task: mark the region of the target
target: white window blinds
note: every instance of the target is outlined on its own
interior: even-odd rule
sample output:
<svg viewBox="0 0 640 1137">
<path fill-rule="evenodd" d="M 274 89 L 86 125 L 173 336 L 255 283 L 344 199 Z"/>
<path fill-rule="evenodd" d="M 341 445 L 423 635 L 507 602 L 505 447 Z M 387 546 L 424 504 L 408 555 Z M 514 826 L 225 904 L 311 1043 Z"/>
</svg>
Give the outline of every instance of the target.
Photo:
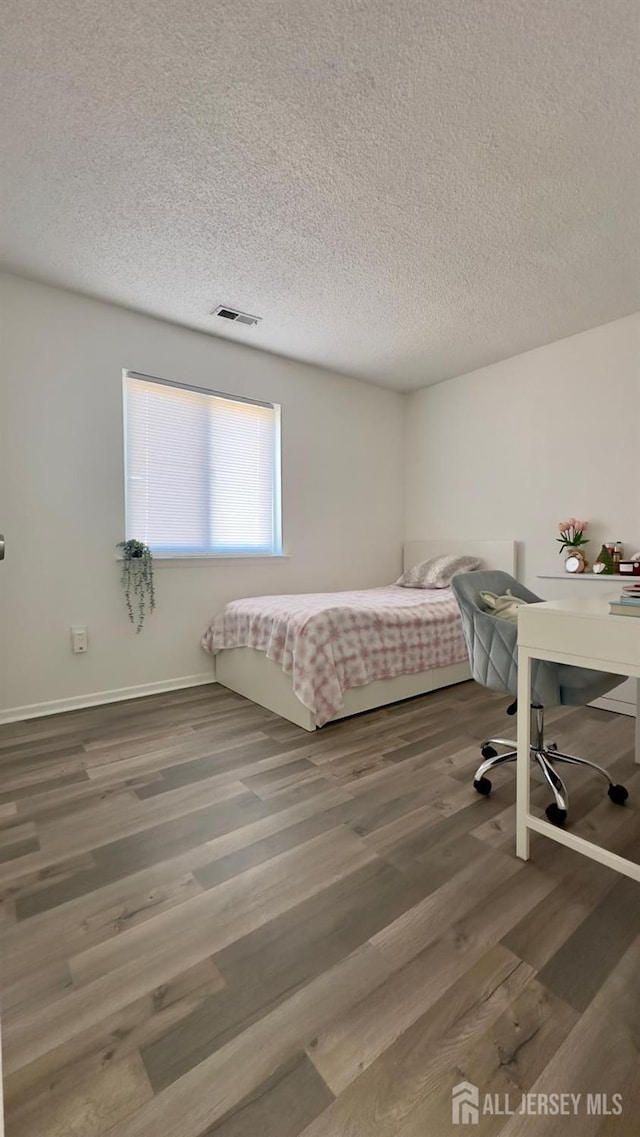
<svg viewBox="0 0 640 1137">
<path fill-rule="evenodd" d="M 124 376 L 126 536 L 145 542 L 156 554 L 175 555 L 270 555 L 281 553 L 279 406 L 242 400 L 128 372 Z"/>
</svg>

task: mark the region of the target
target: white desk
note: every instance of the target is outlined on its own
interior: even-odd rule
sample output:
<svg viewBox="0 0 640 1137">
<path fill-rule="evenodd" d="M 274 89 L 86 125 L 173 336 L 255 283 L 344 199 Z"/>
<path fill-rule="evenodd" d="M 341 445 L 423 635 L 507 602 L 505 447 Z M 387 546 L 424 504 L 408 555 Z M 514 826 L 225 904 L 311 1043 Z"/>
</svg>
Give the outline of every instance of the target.
<svg viewBox="0 0 640 1137">
<path fill-rule="evenodd" d="M 640 618 L 610 615 L 608 601 L 619 593 L 609 593 L 522 606 L 518 614 L 518 706 L 526 709 L 530 703 L 532 660 L 541 659 L 604 671 L 640 680 Z M 527 712 L 518 714 L 517 799 L 516 812 L 516 853 L 525 861 L 529 856 L 529 833 L 533 830 L 640 881 L 640 865 L 532 815 L 530 811 L 530 716 Z M 636 762 L 640 762 L 640 682 L 637 682 L 638 712 L 636 716 Z"/>
</svg>

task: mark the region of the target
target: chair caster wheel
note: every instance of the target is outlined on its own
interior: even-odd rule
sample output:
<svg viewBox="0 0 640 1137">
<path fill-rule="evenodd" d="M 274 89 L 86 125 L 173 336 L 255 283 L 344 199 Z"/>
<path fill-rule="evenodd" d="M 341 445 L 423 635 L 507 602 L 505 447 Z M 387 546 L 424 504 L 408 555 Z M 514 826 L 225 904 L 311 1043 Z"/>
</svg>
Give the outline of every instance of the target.
<svg viewBox="0 0 640 1137">
<path fill-rule="evenodd" d="M 619 805 L 623 805 L 627 800 L 629 796 L 628 790 L 623 786 L 619 784 L 611 784 L 608 789 L 608 795 L 612 802 Z"/>
<path fill-rule="evenodd" d="M 473 785 L 477 792 L 485 797 L 490 794 L 492 787 L 491 781 L 483 776 L 479 779 L 475 779 Z"/>
<path fill-rule="evenodd" d="M 556 751 L 558 750 L 558 746 L 556 742 L 552 741 L 546 744 L 546 748 L 547 750 Z"/>
<path fill-rule="evenodd" d="M 553 824 L 557 826 L 562 826 L 567 818 L 567 811 L 559 808 L 555 802 L 547 806 L 545 812 L 548 820 Z"/>
<path fill-rule="evenodd" d="M 491 745 L 486 745 L 481 748 L 481 754 L 483 758 L 488 759 L 493 758 L 497 756 L 497 752 Z"/>
</svg>

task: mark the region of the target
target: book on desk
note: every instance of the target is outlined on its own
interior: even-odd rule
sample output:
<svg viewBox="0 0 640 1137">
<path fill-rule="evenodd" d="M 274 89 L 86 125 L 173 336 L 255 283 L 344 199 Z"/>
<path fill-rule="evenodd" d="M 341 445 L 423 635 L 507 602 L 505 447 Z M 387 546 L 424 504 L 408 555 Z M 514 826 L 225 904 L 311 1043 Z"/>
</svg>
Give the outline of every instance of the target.
<svg viewBox="0 0 640 1137">
<path fill-rule="evenodd" d="M 619 598 L 610 601 L 610 612 L 615 615 L 632 616 L 640 617 L 640 582 L 634 582 L 624 586 L 622 593 Z"/>
</svg>

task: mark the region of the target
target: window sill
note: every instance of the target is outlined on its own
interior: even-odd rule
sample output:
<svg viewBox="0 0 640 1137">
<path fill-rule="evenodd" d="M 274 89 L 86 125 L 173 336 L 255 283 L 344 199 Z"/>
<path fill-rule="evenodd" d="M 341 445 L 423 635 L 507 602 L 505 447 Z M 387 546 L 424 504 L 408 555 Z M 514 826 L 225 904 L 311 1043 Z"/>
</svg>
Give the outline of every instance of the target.
<svg viewBox="0 0 640 1137">
<path fill-rule="evenodd" d="M 290 558 L 290 554 L 249 554 L 236 553 L 232 554 L 187 554 L 183 555 L 153 554 L 153 561 L 154 567 L 177 567 L 181 566 L 192 567 L 218 562 L 243 560 L 244 561 L 279 561 Z M 126 559 L 119 555 L 116 559 L 120 563 Z"/>
</svg>

